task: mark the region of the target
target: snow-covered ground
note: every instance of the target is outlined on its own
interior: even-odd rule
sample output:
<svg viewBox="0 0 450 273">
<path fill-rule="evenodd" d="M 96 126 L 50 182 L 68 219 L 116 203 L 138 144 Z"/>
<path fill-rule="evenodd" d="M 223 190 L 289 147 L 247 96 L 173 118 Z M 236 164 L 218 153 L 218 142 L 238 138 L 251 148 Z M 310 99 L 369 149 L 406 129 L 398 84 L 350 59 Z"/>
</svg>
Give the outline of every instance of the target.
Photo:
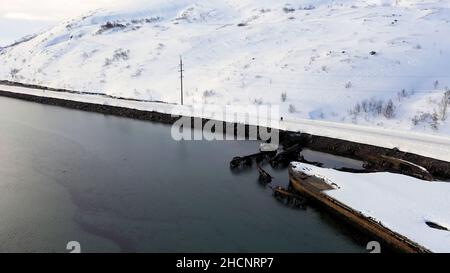
<svg viewBox="0 0 450 273">
<path fill-rule="evenodd" d="M 356 174 L 341 172 L 330 169 L 321 168 L 306 164 L 296 162 L 291 164 L 295 170 L 311 175 L 316 175 L 322 177 L 336 189 L 323 192 L 346 205 L 360 212 L 366 216 L 381 222 L 387 228 L 406 237 L 424 247 L 434 252 L 450 252 L 450 231 L 437 229 L 428 226 L 425 222 L 432 222 L 450 230 L 450 183 L 444 182 L 429 182 L 398 174 L 385 173 Z"/>
<path fill-rule="evenodd" d="M 450 136 L 450 124 L 444 107 L 449 99 L 444 97 L 446 86 L 450 84 L 450 1 L 444 0 L 382 0 L 262 0 L 165 0 L 137 1 L 95 11 L 63 23 L 15 46 L 0 49 L 0 79 L 84 91 L 101 92 L 117 96 L 177 103 L 179 99 L 179 56 L 182 55 L 185 65 L 185 103 L 190 105 L 203 104 L 236 105 L 263 104 L 279 104 L 284 118 L 321 120 L 374 126 Z"/>
</svg>

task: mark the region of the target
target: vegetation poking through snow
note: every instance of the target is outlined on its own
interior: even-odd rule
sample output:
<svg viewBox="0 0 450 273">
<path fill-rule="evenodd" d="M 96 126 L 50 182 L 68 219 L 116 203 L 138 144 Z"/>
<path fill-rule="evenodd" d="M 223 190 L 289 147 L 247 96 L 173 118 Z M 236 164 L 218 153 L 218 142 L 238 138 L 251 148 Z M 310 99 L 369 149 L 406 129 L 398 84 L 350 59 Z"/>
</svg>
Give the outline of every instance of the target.
<svg viewBox="0 0 450 273">
<path fill-rule="evenodd" d="M 98 29 L 97 34 L 101 34 L 109 30 L 119 29 L 123 29 L 127 26 L 126 25 L 116 22 L 109 22 L 109 21 L 105 24 L 101 25 L 99 31 Z"/>
<path fill-rule="evenodd" d="M 205 90 L 203 93 L 203 98 L 207 98 L 212 97 L 216 95 L 216 92 L 213 90 Z"/>
<path fill-rule="evenodd" d="M 399 101 L 403 101 L 401 100 L 409 98 L 414 95 L 414 90 L 408 91 L 405 90 L 407 89 L 403 89 L 397 93 L 398 102 Z"/>
<path fill-rule="evenodd" d="M 129 58 L 130 50 L 125 50 L 121 48 L 120 48 L 116 50 L 115 50 L 113 55 L 112 58 L 107 58 L 106 57 L 104 66 L 106 66 L 110 65 L 114 62 L 121 61 L 125 61 L 129 60 Z"/>
<path fill-rule="evenodd" d="M 442 97 L 438 104 L 436 113 L 441 121 L 445 121 L 447 119 L 448 115 L 448 109 L 450 102 L 450 91 L 447 87 L 446 90 L 442 96 Z"/>
<path fill-rule="evenodd" d="M 391 119 L 395 117 L 396 110 L 396 106 L 391 98 L 386 102 L 381 99 L 372 98 L 370 99 L 366 99 L 359 102 L 348 112 L 353 117 L 353 121 L 356 122 L 357 118 L 362 115 L 366 119 L 375 118 L 381 116 L 387 119 Z"/>
<path fill-rule="evenodd" d="M 286 13 L 290 13 L 295 12 L 295 8 L 294 8 L 290 6 L 285 6 L 284 8 L 283 6 L 283 11 Z"/>
<path fill-rule="evenodd" d="M 289 113 L 295 113 L 297 110 L 295 105 L 291 104 L 289 106 Z"/>
<path fill-rule="evenodd" d="M 450 91 L 447 87 L 445 91 L 442 95 L 441 98 L 437 101 L 430 100 L 429 102 L 432 112 L 427 112 L 419 111 L 411 120 L 413 125 L 416 126 L 423 124 L 428 126 L 435 131 L 437 131 L 440 125 L 445 123 L 448 118 L 448 110 L 450 103 Z"/>
<path fill-rule="evenodd" d="M 284 91 L 281 95 L 281 100 L 282 102 L 286 102 L 287 98 L 287 93 L 285 92 Z"/>
<path fill-rule="evenodd" d="M 20 69 L 14 68 L 13 67 L 10 71 L 10 76 L 12 80 L 16 80 L 18 78 L 17 76 L 20 71 Z"/>
<path fill-rule="evenodd" d="M 434 112 L 433 114 L 429 113 L 420 112 L 412 118 L 412 123 L 415 127 L 416 126 L 423 123 L 430 126 L 434 131 L 438 130 L 438 123 L 439 119 L 437 115 Z"/>
</svg>

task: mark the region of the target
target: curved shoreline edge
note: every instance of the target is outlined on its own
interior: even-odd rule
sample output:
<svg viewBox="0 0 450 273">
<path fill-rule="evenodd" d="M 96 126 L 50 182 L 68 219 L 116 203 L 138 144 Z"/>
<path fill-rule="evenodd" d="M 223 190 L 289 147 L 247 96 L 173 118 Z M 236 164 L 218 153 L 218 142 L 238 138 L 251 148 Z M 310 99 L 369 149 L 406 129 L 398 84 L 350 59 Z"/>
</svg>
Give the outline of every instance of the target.
<svg viewBox="0 0 450 273">
<path fill-rule="evenodd" d="M 177 105 L 160 102 L 150 102 L 131 99 L 114 97 L 96 93 L 86 93 L 68 90 L 45 87 L 5 81 L 0 81 L 1 85 L 33 90 L 39 90 L 42 92 L 53 92 L 61 96 L 44 96 L 36 94 L 17 92 L 6 90 L 0 86 L 0 96 L 44 104 L 97 113 L 166 124 L 172 124 L 184 115 L 175 116 L 168 113 L 167 109 L 175 107 Z M 308 129 L 302 135 L 306 147 L 314 150 L 331 154 L 363 160 L 361 154 L 386 154 L 406 160 L 424 167 L 435 177 L 439 178 L 450 179 L 450 162 L 406 151 L 373 145 L 354 141 L 350 138 L 322 136 L 312 133 Z M 163 107 L 166 111 L 159 111 L 139 109 L 114 105 L 103 104 L 87 101 L 81 101 L 64 98 L 65 93 L 80 96 L 100 96 L 104 99 L 119 101 L 127 103 L 150 103 L 157 104 Z M 273 128 L 268 128 L 279 130 L 281 134 L 299 131 L 293 130 L 287 125 L 285 129 Z M 203 124 L 214 119 L 207 118 L 184 116 L 196 120 L 200 120 Z M 267 128 L 263 126 L 245 124 L 246 132 L 251 128 Z M 239 123 L 225 121 L 223 126 L 232 126 L 237 127 Z M 352 126 L 348 125 L 350 131 Z"/>
</svg>

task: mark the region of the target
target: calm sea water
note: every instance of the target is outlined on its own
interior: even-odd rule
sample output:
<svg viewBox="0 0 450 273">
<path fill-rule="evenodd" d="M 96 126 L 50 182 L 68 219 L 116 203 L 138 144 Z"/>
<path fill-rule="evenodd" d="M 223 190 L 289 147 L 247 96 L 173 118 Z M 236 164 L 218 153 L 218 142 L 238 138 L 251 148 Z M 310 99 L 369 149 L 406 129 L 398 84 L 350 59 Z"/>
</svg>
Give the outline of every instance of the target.
<svg viewBox="0 0 450 273">
<path fill-rule="evenodd" d="M 256 169 L 233 174 L 227 165 L 232 157 L 256 152 L 259 145 L 256 141 L 191 141 L 175 142 L 170 135 L 170 126 L 44 105 L 7 98 L 0 99 L 0 252 L 67 252 L 66 245 L 68 241 L 79 241 L 83 252 L 312 252 L 364 252 L 366 247 L 353 237 L 350 231 L 336 223 L 334 219 L 312 208 L 297 210 L 285 206 L 273 198 L 270 190 L 258 183 Z M 318 158 L 330 165 L 339 165 L 340 159 L 306 150 L 305 155 L 309 160 Z M 274 184 L 287 185 L 287 170 L 266 169 L 275 176 Z M 345 162 L 354 166 L 357 162 Z"/>
</svg>

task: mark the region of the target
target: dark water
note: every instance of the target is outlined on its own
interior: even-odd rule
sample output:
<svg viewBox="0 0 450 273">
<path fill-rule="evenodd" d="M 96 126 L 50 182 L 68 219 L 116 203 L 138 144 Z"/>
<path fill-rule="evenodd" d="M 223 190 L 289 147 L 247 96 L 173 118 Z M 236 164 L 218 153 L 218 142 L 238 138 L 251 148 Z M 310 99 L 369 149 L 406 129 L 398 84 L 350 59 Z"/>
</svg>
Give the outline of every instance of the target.
<svg viewBox="0 0 450 273">
<path fill-rule="evenodd" d="M 64 252 L 68 241 L 80 241 L 82 251 L 169 252 L 363 252 L 366 247 L 353 239 L 351 234 L 326 215 L 310 207 L 305 211 L 286 207 L 271 196 L 271 191 L 257 182 L 257 173 L 255 169 L 237 174 L 229 171 L 228 162 L 234 156 L 255 153 L 259 143 L 248 141 L 172 141 L 170 134 L 170 126 L 60 108 L 0 97 L 0 251 L 6 252 L 15 251 Z M 287 185 L 287 171 L 267 168 L 276 178 L 274 184 Z M 309 151 L 311 157 L 319 156 Z"/>
<path fill-rule="evenodd" d="M 344 167 L 353 169 L 358 170 L 364 170 L 363 163 L 364 162 L 352 159 L 325 153 L 313 151 L 308 149 L 304 149 L 301 153 L 305 160 L 312 162 L 319 162 L 323 164 L 323 167 L 340 169 Z"/>
</svg>

